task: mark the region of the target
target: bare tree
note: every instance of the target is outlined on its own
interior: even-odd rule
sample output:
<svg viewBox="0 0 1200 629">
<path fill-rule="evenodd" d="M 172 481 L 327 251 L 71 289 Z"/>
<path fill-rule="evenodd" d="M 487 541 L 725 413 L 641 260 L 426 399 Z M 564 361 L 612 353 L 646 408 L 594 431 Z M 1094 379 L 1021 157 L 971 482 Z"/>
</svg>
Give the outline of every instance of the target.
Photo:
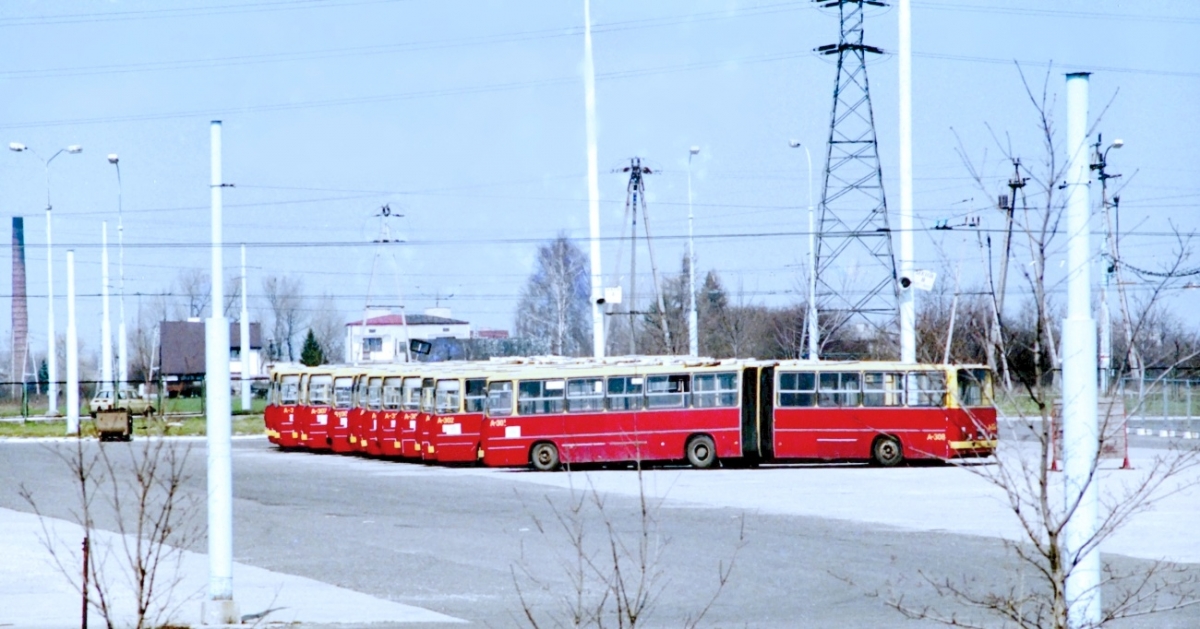
<svg viewBox="0 0 1200 629">
<path fill-rule="evenodd" d="M 549 339 L 551 353 L 563 355 L 581 355 L 589 350 L 591 332 L 589 263 L 586 255 L 563 234 L 559 234 L 554 240 L 539 247 L 534 270 L 522 291 L 516 315 L 516 331 L 518 336 Z"/>
<path fill-rule="evenodd" d="M 203 316 L 211 300 L 211 287 L 209 274 L 200 269 L 194 268 L 188 268 L 180 271 L 176 281 L 176 292 L 183 303 L 183 307 L 187 317 L 194 318 Z"/>
<path fill-rule="evenodd" d="M 196 502 L 183 488 L 191 479 L 186 469 L 191 446 L 172 443 L 158 436 L 141 439 L 141 446 L 117 444 L 86 447 L 82 440 L 75 440 L 68 453 L 59 453 L 78 491 L 78 501 L 71 509 L 71 514 L 84 533 L 83 557 L 62 548 L 74 548 L 55 537 L 34 495 L 23 486 L 19 492 L 42 522 L 41 540 L 55 565 L 80 593 L 86 605 L 100 614 L 109 629 L 113 629 L 120 619 L 132 615 L 137 629 L 165 626 L 179 611 L 183 603 L 173 595 L 183 576 L 179 565 L 183 551 L 199 536 Z M 115 593 L 123 585 L 133 593 L 133 601 L 127 601 Z M 97 535 L 99 522 L 112 527 L 113 536 Z"/>
<path fill-rule="evenodd" d="M 346 318 L 338 308 L 336 301 L 333 296 L 324 292 L 315 302 L 310 323 L 310 328 L 326 359 L 335 362 L 342 360 L 345 354 Z"/>
<path fill-rule="evenodd" d="M 268 305 L 271 322 L 270 354 L 273 359 L 295 361 L 298 357 L 295 346 L 296 338 L 303 327 L 304 319 L 304 297 L 299 279 L 293 276 L 272 276 L 265 277 L 262 281 L 263 293 Z"/>
</svg>

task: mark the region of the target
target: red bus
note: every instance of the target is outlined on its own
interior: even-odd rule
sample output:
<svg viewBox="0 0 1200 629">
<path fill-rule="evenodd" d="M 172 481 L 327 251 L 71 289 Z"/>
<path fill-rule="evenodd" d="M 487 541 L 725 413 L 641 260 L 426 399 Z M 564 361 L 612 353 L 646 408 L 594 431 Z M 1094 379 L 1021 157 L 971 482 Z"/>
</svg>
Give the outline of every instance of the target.
<svg viewBox="0 0 1200 629">
<path fill-rule="evenodd" d="M 758 429 L 744 436 L 750 450 L 763 460 L 862 460 L 885 466 L 894 466 L 907 459 L 941 459 L 990 455 L 996 448 L 996 411 L 993 404 L 990 372 L 982 366 L 924 365 L 882 362 L 824 362 L 786 361 L 745 371 L 746 395 L 754 395 L 759 400 L 772 402 L 771 415 L 761 414 Z"/>
<path fill-rule="evenodd" d="M 389 421 L 389 428 L 394 436 L 394 445 L 391 451 L 392 455 L 410 459 L 421 459 L 421 451 L 418 435 L 418 425 L 421 405 L 422 377 L 415 373 L 416 366 L 402 374 L 387 379 L 393 383 L 395 415 Z"/>
<path fill-rule="evenodd" d="M 313 367 L 301 376 L 300 385 L 300 399 L 294 419 L 300 433 L 300 445 L 313 450 L 326 450 L 330 449 L 329 438 L 329 430 L 333 383 L 332 367 Z"/>
<path fill-rule="evenodd" d="M 377 369 L 368 369 L 359 376 L 356 388 L 356 406 L 350 412 L 351 442 L 356 451 L 373 456 L 384 455 L 380 439 L 380 427 L 382 404 L 383 373 Z"/>
<path fill-rule="evenodd" d="M 295 431 L 294 416 L 299 396 L 300 376 L 305 367 L 295 365 L 276 365 L 272 370 L 269 402 L 264 411 L 264 421 L 266 433 L 270 442 L 281 447 L 295 447 L 299 442 L 299 433 Z"/>
<path fill-rule="evenodd" d="M 483 462 L 489 466 L 531 465 L 538 470 L 553 470 L 564 464 L 622 461 L 686 461 L 698 468 L 712 467 L 719 458 L 734 458 L 742 456 L 742 424 L 738 385 L 741 363 L 737 361 L 682 362 L 664 360 L 593 366 L 581 364 L 532 368 L 519 373 L 496 374 L 488 380 L 487 418 L 483 427 Z"/>
<path fill-rule="evenodd" d="M 348 453 L 355 450 L 351 442 L 350 413 L 355 407 L 354 395 L 358 378 L 362 375 L 362 370 L 358 368 L 342 368 L 336 370 L 333 375 L 333 391 L 331 409 L 328 428 L 328 442 L 331 450 L 340 453 Z"/>
<path fill-rule="evenodd" d="M 424 459 L 429 461 L 448 462 L 477 462 L 481 448 L 481 428 L 486 400 L 486 384 L 489 371 L 482 369 L 465 369 L 461 371 L 452 371 L 434 378 L 432 403 L 434 407 L 423 424 L 428 428 L 422 433 Z"/>
</svg>

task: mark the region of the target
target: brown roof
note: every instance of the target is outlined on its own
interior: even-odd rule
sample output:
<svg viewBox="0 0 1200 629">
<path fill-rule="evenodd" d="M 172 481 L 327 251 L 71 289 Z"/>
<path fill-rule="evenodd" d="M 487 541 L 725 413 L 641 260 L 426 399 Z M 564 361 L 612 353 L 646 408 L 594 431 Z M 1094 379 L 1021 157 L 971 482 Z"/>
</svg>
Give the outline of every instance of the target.
<svg viewBox="0 0 1200 629">
<path fill-rule="evenodd" d="M 162 321 L 160 325 L 160 362 L 162 375 L 202 375 L 206 372 L 205 357 L 205 323 L 188 321 Z M 250 322 L 250 349 L 261 349 L 261 327 L 259 323 Z M 230 322 L 230 349 L 240 348 L 240 325 L 236 322 Z"/>
</svg>

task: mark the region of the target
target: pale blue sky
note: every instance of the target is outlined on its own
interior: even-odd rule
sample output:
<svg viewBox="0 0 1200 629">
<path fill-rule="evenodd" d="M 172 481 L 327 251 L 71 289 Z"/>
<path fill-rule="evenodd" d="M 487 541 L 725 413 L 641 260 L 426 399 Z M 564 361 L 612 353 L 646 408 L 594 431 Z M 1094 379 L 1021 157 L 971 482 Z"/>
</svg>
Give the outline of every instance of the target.
<svg viewBox="0 0 1200 629">
<path fill-rule="evenodd" d="M 440 294 L 456 315 L 482 327 L 511 328 L 518 290 L 531 269 L 536 242 L 561 232 L 587 237 L 581 0 L 317 0 L 45 2 L 6 0 L 0 7 L 0 140 L 25 142 L 47 156 L 68 143 L 84 145 L 83 154 L 60 156 L 52 166 L 57 296 L 65 295 L 64 252 L 76 247 L 80 294 L 99 293 L 99 225 L 106 218 L 115 243 L 116 176 L 104 155 L 120 153 L 124 188 L 127 293 L 166 290 L 182 267 L 207 267 L 209 120 L 223 119 L 226 191 L 226 242 L 250 241 L 251 295 L 264 274 L 296 273 L 310 294 L 333 293 L 350 320 L 362 309 L 373 251 L 370 246 L 296 247 L 296 243 L 367 243 L 377 236 L 376 208 L 385 203 L 406 215 L 393 228 L 409 242 L 399 250 L 409 312 L 432 306 Z M 636 154 L 664 171 L 647 179 L 659 269 L 677 272 L 686 232 L 686 156 L 691 144 L 703 148 L 694 163 L 698 267 L 717 271 L 747 301 L 777 305 L 794 300 L 806 251 L 806 179 L 803 154 L 786 146 L 792 137 L 814 147 L 814 179 L 820 184 L 835 68 L 811 49 L 837 40 L 837 20 L 805 0 L 593 0 L 604 236 L 619 236 L 626 180 L 608 172 Z M 958 232 L 927 232 L 938 220 L 979 214 L 988 228 L 1002 225 L 993 201 L 1010 173 L 987 125 L 1030 162 L 1041 154 L 1035 118 L 1012 62 L 1019 59 L 1038 86 L 1052 60 L 1051 91 L 1063 94 L 1063 71 L 1092 70 L 1092 115 L 1114 100 L 1099 129 L 1127 146 L 1110 154 L 1110 171 L 1125 174 L 1121 209 L 1128 260 L 1152 268 L 1170 246 L 1167 219 L 1194 230 L 1200 193 L 1200 139 L 1194 119 L 1200 96 L 1200 2 L 1089 0 L 913 0 L 914 116 L 918 266 L 944 271 L 947 255 L 977 268 L 980 252 Z M 45 347 L 44 189 L 41 165 L 29 156 L 6 152 L 0 165 L 0 204 L 5 214 L 26 216 L 32 347 Z M 869 67 L 889 206 L 898 207 L 895 57 L 885 55 Z M 866 41 L 895 51 L 896 10 L 871 10 Z M 986 196 L 973 185 L 959 161 L 953 129 L 991 178 Z M 97 348 L 99 298 L 88 296 L 82 305 L 86 344 Z M 394 303 L 390 276 L 375 281 L 373 302 Z M 603 255 L 606 284 L 613 283 L 615 243 Z M 237 252 L 229 249 L 225 262 L 236 275 Z M 59 331 L 65 330 L 65 302 L 58 301 Z M 1061 97 L 1051 113 L 1066 117 Z M 735 236 L 779 232 L 790 236 Z M 132 321 L 137 298 L 127 301 Z"/>
</svg>

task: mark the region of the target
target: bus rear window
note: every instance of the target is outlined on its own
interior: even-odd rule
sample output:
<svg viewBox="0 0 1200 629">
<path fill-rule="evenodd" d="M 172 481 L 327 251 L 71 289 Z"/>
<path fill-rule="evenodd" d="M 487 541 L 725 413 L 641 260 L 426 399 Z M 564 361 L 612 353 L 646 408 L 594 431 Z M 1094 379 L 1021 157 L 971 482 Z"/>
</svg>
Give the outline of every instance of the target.
<svg viewBox="0 0 1200 629">
<path fill-rule="evenodd" d="M 382 378 L 370 378 L 367 390 L 367 407 L 371 410 L 380 410 L 382 406 Z M 398 403 L 398 395 L 397 400 Z"/>
<path fill-rule="evenodd" d="M 403 379 L 403 389 L 401 405 L 404 410 L 411 411 L 419 410 L 420 406 L 421 386 L 421 380 L 417 377 L 408 377 Z"/>
<path fill-rule="evenodd" d="M 384 379 L 382 386 L 382 400 L 383 408 L 389 410 L 397 410 L 401 408 L 402 399 L 401 396 L 401 378 L 396 377 Z"/>
<path fill-rule="evenodd" d="M 352 406 L 353 398 L 353 378 L 349 377 L 338 377 L 334 383 L 334 395 L 333 399 L 335 408 L 340 409 L 347 409 Z"/>
<path fill-rule="evenodd" d="M 319 406 L 328 405 L 330 400 L 332 383 L 332 376 L 325 375 L 311 377 L 308 389 L 308 404 L 314 406 Z"/>
<path fill-rule="evenodd" d="M 299 397 L 299 381 L 300 379 L 298 375 L 289 375 L 283 377 L 280 394 L 280 403 L 284 405 L 296 404 Z"/>
<path fill-rule="evenodd" d="M 459 380 L 454 380 L 441 380 L 437 382 L 435 396 L 435 408 L 437 413 L 459 413 L 460 401 L 461 384 Z"/>
</svg>

